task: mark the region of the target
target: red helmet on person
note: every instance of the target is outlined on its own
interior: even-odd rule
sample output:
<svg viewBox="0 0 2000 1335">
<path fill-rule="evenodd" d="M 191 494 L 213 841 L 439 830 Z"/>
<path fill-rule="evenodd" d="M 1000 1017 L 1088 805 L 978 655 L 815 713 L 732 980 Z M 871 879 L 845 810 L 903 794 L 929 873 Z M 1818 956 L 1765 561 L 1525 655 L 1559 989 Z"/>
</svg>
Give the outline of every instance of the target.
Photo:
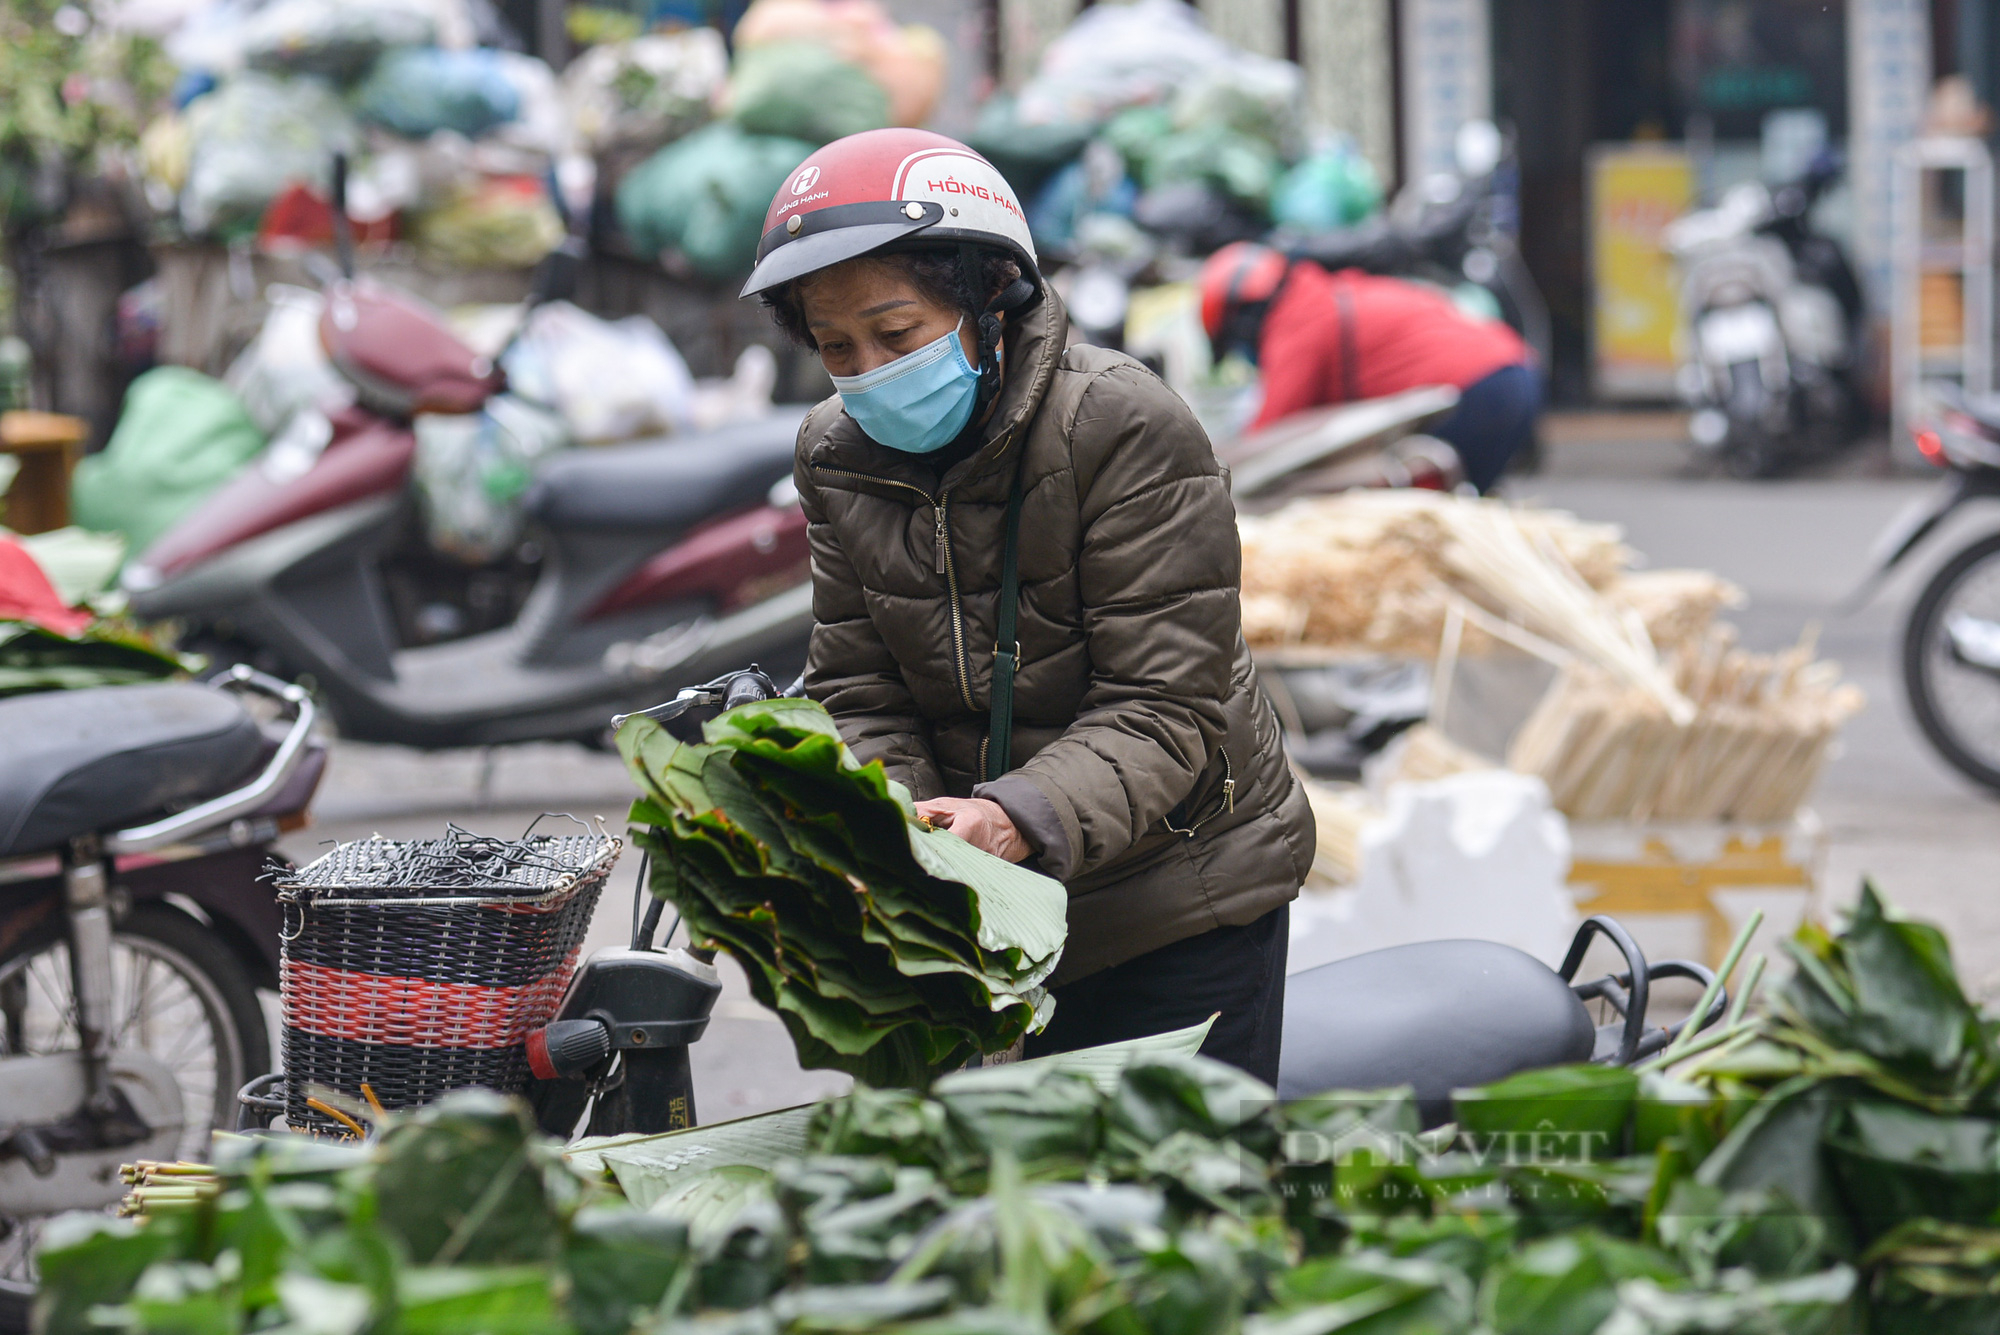
<svg viewBox="0 0 2000 1335">
<path fill-rule="evenodd" d="M 1204 263 L 1198 282 L 1201 318 L 1218 360 L 1232 351 L 1243 351 L 1254 360 L 1265 314 L 1280 291 L 1291 268 L 1291 260 L 1279 250 L 1254 242 L 1242 241 L 1223 246 Z"/>
<path fill-rule="evenodd" d="M 1021 266 L 1023 276 L 1039 290 L 1041 278 L 1024 210 L 997 168 L 966 145 L 939 134 L 918 129 L 890 128 L 853 134 L 824 146 L 805 159 L 778 190 L 768 210 L 753 272 L 739 295 L 748 297 L 812 272 L 865 255 L 920 246 L 960 243 L 1001 248 Z"/>
</svg>

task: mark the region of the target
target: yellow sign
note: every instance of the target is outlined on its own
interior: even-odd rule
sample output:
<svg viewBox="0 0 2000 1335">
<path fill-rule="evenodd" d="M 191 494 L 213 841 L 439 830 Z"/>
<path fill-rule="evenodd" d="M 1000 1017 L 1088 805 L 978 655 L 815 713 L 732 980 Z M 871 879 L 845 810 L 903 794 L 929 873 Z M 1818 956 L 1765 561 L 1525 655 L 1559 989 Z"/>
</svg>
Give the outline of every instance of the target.
<svg viewBox="0 0 2000 1335">
<path fill-rule="evenodd" d="M 1673 263 L 1661 240 L 1665 227 L 1693 207 L 1696 179 L 1688 153 L 1672 145 L 1598 145 L 1591 154 L 1591 239 L 1595 389 L 1601 398 L 1666 399 L 1675 395 L 1677 292 Z"/>
</svg>

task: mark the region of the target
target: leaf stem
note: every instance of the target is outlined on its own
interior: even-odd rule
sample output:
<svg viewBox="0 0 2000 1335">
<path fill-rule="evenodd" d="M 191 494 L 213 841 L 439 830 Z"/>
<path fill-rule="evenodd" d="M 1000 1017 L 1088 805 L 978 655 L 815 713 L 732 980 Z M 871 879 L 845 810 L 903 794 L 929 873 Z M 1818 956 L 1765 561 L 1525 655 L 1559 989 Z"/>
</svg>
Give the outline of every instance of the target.
<svg viewBox="0 0 2000 1335">
<path fill-rule="evenodd" d="M 1761 952 L 1751 957 L 1748 963 L 1745 982 L 1734 1002 L 1725 1023 L 1725 1027 L 1733 1028 L 1743 1021 L 1752 999 L 1762 980 L 1768 961 L 1766 955 Z"/>
<path fill-rule="evenodd" d="M 1754 1036 L 1757 1024 L 1751 1022 L 1732 1027 L 1715 1029 L 1693 1042 L 1683 1045 L 1676 1043 L 1649 1060 L 1633 1068 L 1639 1074 L 1660 1070 L 1693 1056 L 1709 1052 L 1724 1045 Z"/>
<path fill-rule="evenodd" d="M 1663 1060 L 1689 1048 L 1695 1040 L 1702 1021 L 1725 986 L 1753 935 L 1763 922 L 1764 912 L 1756 909 L 1738 932 L 1713 979 L 1706 989 L 1682 1031 L 1661 1055 Z"/>
</svg>

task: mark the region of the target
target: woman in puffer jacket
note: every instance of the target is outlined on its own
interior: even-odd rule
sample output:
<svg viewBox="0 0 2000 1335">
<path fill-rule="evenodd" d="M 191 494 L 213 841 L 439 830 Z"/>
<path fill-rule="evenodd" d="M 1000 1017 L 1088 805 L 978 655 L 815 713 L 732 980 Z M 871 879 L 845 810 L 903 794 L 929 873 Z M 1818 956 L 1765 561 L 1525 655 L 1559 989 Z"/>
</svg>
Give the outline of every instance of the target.
<svg viewBox="0 0 2000 1335">
<path fill-rule="evenodd" d="M 920 814 L 993 854 L 1037 866 L 1069 888 L 1069 940 L 1054 986 L 1055 1020 L 1027 1044 L 1031 1056 L 1214 1022 L 1202 1051 L 1275 1082 L 1279 1056 L 1288 911 L 1312 859 L 1314 827 L 1240 633 L 1240 547 L 1229 491 L 1204 432 L 1183 402 L 1144 366 L 1118 353 L 1071 343 L 1061 301 L 1043 284 L 1022 210 L 996 169 L 961 143 L 925 131 L 890 129 L 846 137 L 810 156 L 774 198 L 749 284 L 791 336 L 816 350 L 839 392 L 812 410 L 800 432 L 794 476 L 810 526 L 815 621 L 805 682 L 862 762 L 880 760 L 915 796 Z M 1013 599 L 1006 599 L 1010 517 L 1016 555 Z M 1007 602 L 1015 625 L 1001 643 Z"/>
</svg>

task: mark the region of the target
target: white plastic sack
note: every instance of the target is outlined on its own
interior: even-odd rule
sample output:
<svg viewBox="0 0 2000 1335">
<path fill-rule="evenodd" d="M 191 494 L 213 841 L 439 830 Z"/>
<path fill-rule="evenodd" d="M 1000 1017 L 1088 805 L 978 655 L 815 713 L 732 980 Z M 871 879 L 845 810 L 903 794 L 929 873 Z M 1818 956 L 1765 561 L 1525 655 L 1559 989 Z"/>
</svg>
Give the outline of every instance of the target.
<svg viewBox="0 0 2000 1335">
<path fill-rule="evenodd" d="M 99 24 L 114 31 L 137 33 L 159 39 L 171 37 L 205 15 L 225 6 L 212 0 L 106 0 L 93 8 Z"/>
<path fill-rule="evenodd" d="M 501 141 L 557 158 L 575 152 L 575 137 L 569 109 L 563 98 L 554 71 L 543 61 L 530 55 L 496 50 L 489 54 L 518 96 L 519 106 L 514 119 L 495 128 L 490 135 Z"/>
<path fill-rule="evenodd" d="M 224 383 L 238 396 L 252 421 L 266 437 L 275 437 L 300 412 L 310 409 L 327 412 L 352 400 L 354 391 L 332 366 L 319 339 L 318 325 L 325 305 L 319 293 L 287 284 L 273 284 L 265 291 L 270 310 L 257 336 L 229 368 Z"/>
<path fill-rule="evenodd" d="M 571 443 L 560 419 L 509 394 L 493 397 L 479 413 L 455 415 L 422 414 L 415 419 L 416 451 L 413 474 L 429 543 L 435 551 L 478 565 L 506 554 L 519 540 L 524 526 L 524 498 L 539 461 Z"/>
<path fill-rule="evenodd" d="M 1037 72 L 1022 88 L 1017 101 L 1019 118 L 1028 124 L 1097 123 L 1127 107 L 1162 102 L 1206 70 L 1235 61 L 1241 53 L 1207 29 L 1194 7 L 1179 0 L 1136 0 L 1132 3 L 1092 6 L 1044 50 Z"/>
<path fill-rule="evenodd" d="M 158 31 L 164 36 L 163 49 L 179 69 L 205 71 L 221 76 L 243 68 L 247 24 L 263 6 L 264 0 L 215 0 L 211 3 L 185 6 L 188 12 L 177 21 L 174 10 L 182 7 L 177 0 L 161 0 L 157 14 L 136 6 L 128 25 L 138 31 Z"/>
<path fill-rule="evenodd" d="M 335 32 L 340 17 L 325 3 L 296 4 L 275 18 L 253 23 L 263 11 L 278 9 L 283 0 L 118 0 L 99 11 L 102 20 L 119 29 L 141 32 L 163 39 L 166 52 L 178 68 L 227 74 L 244 67 L 248 43 L 258 42 L 262 59 L 283 63 L 277 52 L 266 50 L 278 25 L 304 42 Z M 417 43 L 458 50 L 480 44 L 481 33 L 496 21 L 490 4 L 471 0 L 409 0 L 401 4 L 380 0 L 374 7 L 365 2 L 354 6 L 368 23 L 370 7 L 408 10 L 411 20 L 392 18 L 393 33 L 412 34 L 426 30 L 416 25 L 427 23 L 431 38 Z M 371 40 L 369 49 L 380 50 Z"/>
<path fill-rule="evenodd" d="M 1228 60 L 1202 68 L 1176 90 L 1170 106 L 1176 127 L 1184 130 L 1220 125 L 1266 142 L 1288 158 L 1297 156 L 1304 148 L 1305 97 L 1303 71 L 1293 62 L 1233 50 Z"/>
<path fill-rule="evenodd" d="M 242 34 L 243 59 L 250 67 L 285 73 L 309 73 L 343 81 L 355 80 L 367 71 L 377 56 L 390 47 L 433 45 L 438 37 L 438 21 L 430 6 L 402 0 L 272 0 L 244 22 Z"/>
<path fill-rule="evenodd" d="M 547 153 L 538 148 L 524 147 L 496 133 L 473 140 L 450 130 L 439 130 L 407 148 L 415 162 L 417 186 L 423 212 L 446 207 L 468 193 L 477 193 L 486 178 L 520 176 L 542 180 L 551 162 Z"/>
<path fill-rule="evenodd" d="M 1423 783 L 1396 783 L 1388 789 L 1385 815 L 1362 828 L 1359 880 L 1349 890 L 1302 895 L 1293 906 L 1288 972 L 1386 947 L 1438 939 L 1481 939 L 1512 945 L 1554 966 L 1560 962 L 1579 919 L 1567 883 L 1571 847 L 1567 823 L 1550 805 L 1547 789 L 1539 779 L 1502 770 L 1481 770 Z"/>
<path fill-rule="evenodd" d="M 408 0 L 412 7 L 422 11 L 429 16 L 435 31 L 434 45 L 448 49 L 464 49 L 481 45 L 481 28 L 493 22 L 493 15 L 474 13 L 475 6 L 466 0 Z"/>
<path fill-rule="evenodd" d="M 728 56 L 720 34 L 712 28 L 699 28 L 672 34 L 643 36 L 626 42 L 598 44 L 582 54 L 563 71 L 562 90 L 575 130 L 587 150 L 599 154 L 613 149 L 646 152 L 705 123 L 728 77 Z"/>
<path fill-rule="evenodd" d="M 190 104 L 186 114 L 192 146 L 180 202 L 182 222 L 191 234 L 201 235 L 224 223 L 260 220 L 267 206 L 289 183 L 302 182 L 324 191 L 335 152 L 354 152 L 359 131 L 343 100 L 327 85 L 313 78 L 280 79 L 248 70 Z"/>
<path fill-rule="evenodd" d="M 416 208 L 424 199 L 422 154 L 418 148 L 394 141 L 378 141 L 377 148 L 352 166 L 347 185 L 347 212 L 354 221 L 362 223 L 380 222 L 399 212 Z"/>
<path fill-rule="evenodd" d="M 606 322 L 564 301 L 540 306 L 504 362 L 511 386 L 521 397 L 557 410 L 579 442 L 602 443 L 685 430 L 693 424 L 695 386 L 686 362 L 656 324 L 642 315 Z"/>
<path fill-rule="evenodd" d="M 696 386 L 691 415 L 694 430 L 706 431 L 766 417 L 773 411 L 773 394 L 777 378 L 777 360 L 770 349 L 760 344 L 751 344 L 740 354 L 729 378 L 703 378 Z"/>
</svg>

